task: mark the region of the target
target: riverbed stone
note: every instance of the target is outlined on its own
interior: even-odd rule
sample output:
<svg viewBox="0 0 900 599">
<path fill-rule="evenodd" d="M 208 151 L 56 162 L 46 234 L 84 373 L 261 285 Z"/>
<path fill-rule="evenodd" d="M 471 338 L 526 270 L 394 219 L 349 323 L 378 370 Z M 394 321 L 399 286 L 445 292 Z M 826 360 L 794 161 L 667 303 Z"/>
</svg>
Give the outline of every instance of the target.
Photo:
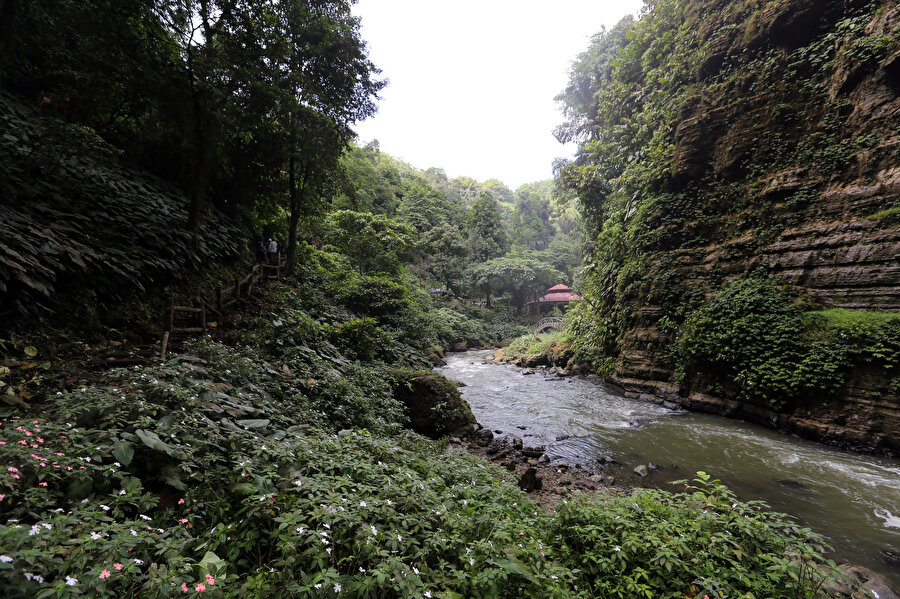
<svg viewBox="0 0 900 599">
<path fill-rule="evenodd" d="M 523 439 L 517 437 L 513 439 L 512 443 L 513 449 L 519 451 L 523 449 Z"/>
<path fill-rule="evenodd" d="M 824 588 L 830 596 L 843 597 L 849 597 L 853 599 L 868 597 L 876 597 L 880 599 L 900 599 L 900 595 L 891 587 L 889 581 L 883 576 L 865 567 L 845 564 L 837 567 L 854 585 L 848 584 L 848 581 L 840 580 L 833 581 Z M 864 595 L 853 588 L 857 584 L 867 591 L 871 595 Z"/>
<path fill-rule="evenodd" d="M 541 489 L 543 485 L 543 481 L 542 477 L 537 476 L 537 470 L 533 467 L 529 467 L 518 482 L 519 488 L 526 492 L 529 492 Z"/>
<path fill-rule="evenodd" d="M 637 465 L 633 470 L 634 473 L 641 477 L 646 477 L 649 473 L 649 468 L 645 465 Z"/>
<path fill-rule="evenodd" d="M 404 405 L 412 430 L 429 437 L 436 438 L 447 436 L 466 436 L 477 422 L 468 405 L 462 398 L 456 385 L 442 376 L 432 372 L 407 370 L 397 370 L 393 372 L 390 380 L 394 397 Z"/>
</svg>

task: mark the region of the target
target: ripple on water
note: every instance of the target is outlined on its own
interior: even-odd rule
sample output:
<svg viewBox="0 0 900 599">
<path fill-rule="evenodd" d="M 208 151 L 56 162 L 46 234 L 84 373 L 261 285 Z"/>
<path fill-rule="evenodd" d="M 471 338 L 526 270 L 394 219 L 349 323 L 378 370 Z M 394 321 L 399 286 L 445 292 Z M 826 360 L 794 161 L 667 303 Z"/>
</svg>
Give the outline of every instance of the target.
<svg viewBox="0 0 900 599">
<path fill-rule="evenodd" d="M 478 420 L 487 428 L 503 430 L 505 435 L 523 437 L 526 445 L 546 445 L 550 456 L 569 463 L 593 463 L 599 456 L 610 455 L 622 463 L 620 467 L 626 474 L 638 463 L 654 462 L 667 467 L 652 476 L 657 483 L 670 479 L 693 478 L 693 473 L 702 469 L 729 485 L 742 499 L 765 499 L 774 509 L 795 514 L 805 523 L 826 536 L 844 552 L 840 557 L 885 573 L 900 585 L 900 573 L 887 571 L 877 552 L 884 550 L 900 553 L 900 490 L 900 461 L 851 454 L 791 438 L 755 425 L 697 413 L 673 413 L 655 404 L 624 398 L 583 380 L 547 378 L 538 374 L 524 377 L 516 367 L 487 364 L 482 361 L 489 352 L 447 356 L 448 365 L 438 372 L 468 385 L 460 389 Z M 564 441 L 554 441 L 562 435 L 573 435 Z M 672 471 L 670 464 L 678 464 L 680 471 Z"/>
</svg>

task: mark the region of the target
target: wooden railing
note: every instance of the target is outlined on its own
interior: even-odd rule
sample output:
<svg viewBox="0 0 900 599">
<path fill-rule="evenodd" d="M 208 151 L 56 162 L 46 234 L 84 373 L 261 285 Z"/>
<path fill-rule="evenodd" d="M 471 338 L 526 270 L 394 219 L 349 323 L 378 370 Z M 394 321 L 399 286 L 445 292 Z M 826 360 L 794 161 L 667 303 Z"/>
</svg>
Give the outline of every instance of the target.
<svg viewBox="0 0 900 599">
<path fill-rule="evenodd" d="M 215 307 L 211 306 L 199 293 L 195 298 L 195 306 L 176 305 L 174 296 L 170 296 L 167 301 L 164 319 L 164 331 L 161 350 L 161 359 L 165 359 L 171 337 L 176 334 L 188 335 L 206 332 L 208 326 L 207 317 L 208 311 L 213 312 L 221 319 L 224 309 L 243 299 L 248 299 L 252 294 L 255 285 L 262 279 L 279 279 L 285 264 L 284 256 L 280 252 L 276 265 L 258 263 L 253 265 L 250 270 L 244 277 L 234 280 L 233 284 L 223 287 L 218 287 L 215 292 Z"/>
</svg>

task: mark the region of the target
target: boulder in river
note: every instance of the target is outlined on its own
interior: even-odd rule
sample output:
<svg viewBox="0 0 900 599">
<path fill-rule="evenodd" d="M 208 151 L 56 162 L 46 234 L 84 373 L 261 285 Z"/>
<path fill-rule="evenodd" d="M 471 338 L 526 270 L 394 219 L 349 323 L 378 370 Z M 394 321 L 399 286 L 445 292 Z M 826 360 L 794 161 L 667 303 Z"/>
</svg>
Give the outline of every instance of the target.
<svg viewBox="0 0 900 599">
<path fill-rule="evenodd" d="M 881 599 L 900 599 L 899 595 L 892 589 L 888 580 L 883 576 L 861 566 L 853 566 L 844 564 L 837 568 L 849 579 L 847 581 L 839 580 L 827 585 L 825 589 L 830 597 L 849 597 L 854 598 L 863 596 L 854 587 L 860 586 L 868 592 L 869 596 Z"/>
<path fill-rule="evenodd" d="M 521 477 L 518 483 L 519 488 L 526 492 L 529 492 L 541 489 L 543 482 L 542 477 L 537 476 L 537 470 L 533 467 L 529 467 Z"/>
<path fill-rule="evenodd" d="M 645 465 L 639 465 L 634 468 L 633 472 L 639 476 L 644 477 L 648 475 L 649 471 L 648 467 Z"/>
<path fill-rule="evenodd" d="M 526 447 L 522 449 L 522 454 L 526 456 L 526 457 L 537 458 L 541 457 L 545 452 L 546 450 L 544 446 L 538 446 L 536 447 Z"/>
<path fill-rule="evenodd" d="M 394 397 L 405 406 L 412 430 L 429 437 L 436 438 L 447 436 L 466 436 L 477 422 L 468 405 L 461 397 L 457 385 L 442 376 L 432 372 L 407 370 L 397 370 L 392 373 L 391 381 Z M 492 434 L 488 429 L 487 434 L 492 438 Z"/>
</svg>

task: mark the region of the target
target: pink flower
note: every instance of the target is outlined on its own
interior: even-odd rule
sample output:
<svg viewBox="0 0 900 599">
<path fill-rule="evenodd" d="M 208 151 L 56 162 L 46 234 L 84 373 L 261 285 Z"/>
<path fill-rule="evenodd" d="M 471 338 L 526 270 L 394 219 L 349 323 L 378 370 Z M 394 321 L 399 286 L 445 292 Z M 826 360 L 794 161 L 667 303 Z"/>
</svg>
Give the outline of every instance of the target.
<svg viewBox="0 0 900 599">
<path fill-rule="evenodd" d="M 123 565 L 120 563 L 115 563 L 113 566 L 117 571 L 121 571 L 123 569 Z"/>
<path fill-rule="evenodd" d="M 186 523 L 189 521 L 185 518 L 182 518 L 178 520 L 181 524 Z"/>
<path fill-rule="evenodd" d="M 206 582 L 212 587 L 215 583 L 215 578 L 211 575 L 208 573 L 205 574 Z"/>
<path fill-rule="evenodd" d="M 46 482 L 41 482 L 40 481 L 39 486 L 46 487 L 48 486 L 48 483 Z"/>
<path fill-rule="evenodd" d="M 182 498 L 178 500 L 178 504 L 180 505 L 185 503 L 185 500 Z"/>
<path fill-rule="evenodd" d="M 205 584 L 201 582 L 196 585 L 195 589 L 198 593 L 202 593 L 206 590 L 206 586 Z"/>
<path fill-rule="evenodd" d="M 8 467 L 7 470 L 11 472 L 18 472 L 18 468 L 14 467 Z"/>
<path fill-rule="evenodd" d="M 186 584 L 186 583 L 183 582 L 181 586 L 181 589 L 186 593 L 190 592 L 190 590 Z"/>
<path fill-rule="evenodd" d="M 111 573 L 109 570 L 103 569 L 99 575 L 100 580 L 111 577 Z"/>
</svg>

